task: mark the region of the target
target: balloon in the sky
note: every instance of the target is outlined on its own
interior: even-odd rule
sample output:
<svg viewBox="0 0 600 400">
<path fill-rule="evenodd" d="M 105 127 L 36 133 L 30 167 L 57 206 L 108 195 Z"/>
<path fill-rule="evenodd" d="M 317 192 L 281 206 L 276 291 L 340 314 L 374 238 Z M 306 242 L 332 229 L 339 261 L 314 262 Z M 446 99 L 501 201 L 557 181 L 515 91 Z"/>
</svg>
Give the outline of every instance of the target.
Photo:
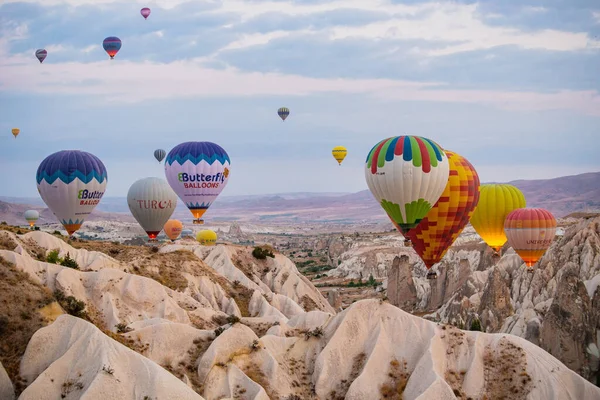
<svg viewBox="0 0 600 400">
<path fill-rule="evenodd" d="M 64 150 L 52 154 L 43 160 L 38 168 L 36 176 L 38 191 L 42 199 L 63 225 L 67 231 L 71 235 L 80 228 L 85 219 L 94 209 L 100 201 L 105 191 L 107 183 L 107 172 L 103 163 L 95 156 L 87 152 L 75 150 Z"/>
<path fill-rule="evenodd" d="M 43 62 L 47 56 L 47 51 L 44 49 L 37 49 L 35 53 L 36 58 L 38 59 L 40 63 L 44 63 Z"/>
<path fill-rule="evenodd" d="M 184 229 L 183 231 L 182 229 L 181 235 L 182 239 L 184 237 L 193 237 L 193 231 L 189 229 Z"/>
<path fill-rule="evenodd" d="M 512 211 L 518 208 L 524 208 L 526 205 L 526 200 L 523 194 L 519 189 L 512 185 L 506 184 L 483 184 L 480 188 L 480 200 L 470 220 L 472 226 L 482 239 L 498 254 L 501 249 L 507 240 L 504 230 L 504 223 L 507 215 Z"/>
<path fill-rule="evenodd" d="M 223 148 L 213 142 L 186 142 L 178 145 L 169 152 L 165 160 L 165 173 L 169 184 L 195 217 L 194 224 L 201 224 L 205 222 L 201 218 L 227 184 L 230 171 L 230 158 Z"/>
<path fill-rule="evenodd" d="M 31 227 L 33 227 L 38 219 L 39 219 L 39 212 L 35 210 L 26 210 L 24 214 L 24 218 L 26 219 L 30 226 Z"/>
<path fill-rule="evenodd" d="M 121 48 L 122 43 L 120 39 L 117 37 L 108 37 L 104 39 L 103 43 L 103 47 L 104 49 L 110 57 L 112 59 L 114 59 L 114 57 L 118 52 Z"/>
<path fill-rule="evenodd" d="M 183 225 L 181 221 L 173 219 L 171 219 L 167 221 L 167 222 L 164 226 L 164 231 L 166 235 L 171 241 L 175 241 L 179 236 L 182 233 Z"/>
<path fill-rule="evenodd" d="M 147 7 L 145 7 L 140 10 L 141 15 L 145 18 L 143 19 L 147 19 L 151 12 L 151 9 Z"/>
<path fill-rule="evenodd" d="M 147 177 L 139 180 L 133 183 L 128 192 L 127 200 L 130 211 L 151 240 L 154 240 L 160 232 L 175 210 L 177 202 L 177 197 L 166 181 L 162 179 L 154 177 Z"/>
<path fill-rule="evenodd" d="M 540 208 L 519 208 L 509 213 L 505 219 L 504 228 L 509 244 L 522 259 L 528 267 L 532 267 L 544 254 L 551 244 L 556 233 L 557 223 L 553 215 L 547 210 Z"/>
<path fill-rule="evenodd" d="M 196 237 L 197 241 L 202 245 L 209 246 L 213 246 L 216 242 L 217 238 L 217 234 L 214 231 L 210 230 L 203 230 L 199 232 L 198 233 Z"/>
<path fill-rule="evenodd" d="M 278 114 L 280 118 L 284 121 L 289 116 L 290 112 L 290 110 L 286 107 L 282 107 L 278 109 Z"/>
<path fill-rule="evenodd" d="M 154 156 L 158 161 L 159 163 L 164 159 L 166 155 L 166 151 L 162 149 L 158 149 L 154 151 Z"/>
<path fill-rule="evenodd" d="M 12 132 L 12 133 L 15 138 L 16 140 L 16 138 L 19 134 L 20 133 L 20 129 L 18 128 L 13 128 L 11 132 Z"/>
<path fill-rule="evenodd" d="M 393 222 L 405 237 L 427 214 L 440 197 L 444 190 L 448 181 L 449 173 L 449 164 L 448 159 L 441 147 L 430 139 L 414 136 L 399 136 L 383 140 L 374 146 L 368 154 L 365 165 L 365 176 L 369 189 Z M 405 242 L 408 246 L 411 242 L 407 237 Z"/>
<path fill-rule="evenodd" d="M 345 147 L 341 146 L 337 146 L 332 149 L 332 154 L 335 159 L 341 167 L 341 164 L 343 160 L 344 160 L 347 154 L 347 150 Z"/>
<path fill-rule="evenodd" d="M 479 200 L 479 190 L 480 182 L 477 172 L 467 159 L 453 152 L 445 150 L 449 163 L 449 178 L 443 193 L 439 199 L 419 224 L 406 235 L 412 242 L 415 250 L 424 262 L 428 270 L 443 258 L 448 249 L 460 234 L 469 221 Z M 427 278 L 437 278 L 436 272 L 429 272 Z"/>
</svg>

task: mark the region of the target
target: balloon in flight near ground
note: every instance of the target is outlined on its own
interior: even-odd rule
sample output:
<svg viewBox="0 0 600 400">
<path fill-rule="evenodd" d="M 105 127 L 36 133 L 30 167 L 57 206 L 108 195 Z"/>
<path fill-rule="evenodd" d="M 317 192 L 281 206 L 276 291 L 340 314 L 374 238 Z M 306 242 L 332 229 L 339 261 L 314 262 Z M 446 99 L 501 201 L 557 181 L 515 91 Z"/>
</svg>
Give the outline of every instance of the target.
<svg viewBox="0 0 600 400">
<path fill-rule="evenodd" d="M 164 231 L 166 235 L 171 241 L 175 241 L 182 233 L 183 225 L 181 221 L 175 219 L 171 219 L 167 221 L 167 222 L 164 226 Z"/>
<path fill-rule="evenodd" d="M 143 19 L 147 19 L 148 17 L 151 13 L 151 9 L 147 7 L 145 7 L 140 10 L 141 15 L 145 18 Z"/>
<path fill-rule="evenodd" d="M 107 171 L 100 159 L 88 152 L 76 150 L 64 150 L 52 154 L 44 159 L 39 166 L 36 174 L 37 188 L 43 201 L 63 225 L 70 236 L 79 229 L 88 215 L 92 212 L 100 201 L 105 191 L 107 183 Z"/>
<path fill-rule="evenodd" d="M 479 200 L 479 190 L 480 182 L 477 172 L 468 160 L 456 153 L 449 151 L 445 151 L 449 162 L 449 177 L 442 195 L 420 223 L 406 235 L 411 241 L 415 250 L 429 269 L 443 258 L 448 249 L 457 238 L 468 223 Z"/>
<path fill-rule="evenodd" d="M 38 219 L 39 219 L 39 212 L 35 210 L 28 210 L 24 212 L 24 217 L 31 227 L 33 227 Z"/>
<path fill-rule="evenodd" d="M 13 135 L 15 138 L 16 140 L 16 138 L 19 134 L 20 133 L 20 129 L 18 128 L 13 128 L 11 131 Z"/>
<path fill-rule="evenodd" d="M 526 205 L 526 200 L 523 194 L 519 189 L 512 185 L 506 184 L 484 184 L 480 186 L 480 200 L 470 220 L 472 226 L 482 239 L 492 248 L 498 253 L 506 242 L 507 238 L 504 231 L 504 223 L 507 215 L 512 211 L 518 208 L 524 208 Z"/>
<path fill-rule="evenodd" d="M 504 224 L 504 230 L 509 244 L 522 259 L 528 267 L 532 267 L 544 254 L 550 246 L 556 234 L 557 223 L 552 213 L 547 210 L 540 208 L 519 208 L 509 213 L 506 218 Z"/>
<path fill-rule="evenodd" d="M 108 37 L 104 39 L 103 43 L 103 47 L 104 49 L 110 57 L 110 59 L 114 59 L 114 56 L 118 53 L 121 48 L 122 44 L 121 40 L 117 37 Z"/>
<path fill-rule="evenodd" d="M 442 148 L 436 143 L 429 139 L 416 136 L 400 136 L 386 139 L 379 142 L 372 148 L 367 157 L 365 165 L 365 178 L 370 191 L 400 231 L 405 237 L 410 230 L 416 227 L 442 195 L 448 181 L 449 173 L 449 164 L 448 159 Z M 406 245 L 411 242 L 406 237 Z"/>
<path fill-rule="evenodd" d="M 203 230 L 199 232 L 198 233 L 196 237 L 197 241 L 202 245 L 208 246 L 212 246 L 216 243 L 217 239 L 217 235 L 214 231 L 210 230 Z"/>
<path fill-rule="evenodd" d="M 347 154 L 347 150 L 345 147 L 341 146 L 337 146 L 332 149 L 332 154 L 335 159 L 341 167 L 341 164 L 343 160 L 344 160 Z"/>
<path fill-rule="evenodd" d="M 37 49 L 35 53 L 36 58 L 38 59 L 40 63 L 44 63 L 43 62 L 47 56 L 47 51 L 44 49 Z"/>
<path fill-rule="evenodd" d="M 164 159 L 166 155 L 166 151 L 162 149 L 158 149 L 154 151 L 154 156 L 158 161 L 159 163 Z"/>
<path fill-rule="evenodd" d="M 282 107 L 278 109 L 278 114 L 280 118 L 284 121 L 289 116 L 290 112 L 290 110 L 286 107 Z"/>
<path fill-rule="evenodd" d="M 201 218 L 206 211 L 220 194 L 227 184 L 230 173 L 230 158 L 223 148 L 213 142 L 186 142 L 178 145 L 169 152 L 165 160 L 165 172 L 168 183 L 179 197 L 186 205 L 195 218 L 193 224 L 199 224 L 205 223 Z"/>
<path fill-rule="evenodd" d="M 128 192 L 127 200 L 130 211 L 151 240 L 155 240 L 158 235 L 175 210 L 177 202 L 177 196 L 165 180 L 154 177 L 147 177 L 139 180 L 133 183 Z"/>
</svg>

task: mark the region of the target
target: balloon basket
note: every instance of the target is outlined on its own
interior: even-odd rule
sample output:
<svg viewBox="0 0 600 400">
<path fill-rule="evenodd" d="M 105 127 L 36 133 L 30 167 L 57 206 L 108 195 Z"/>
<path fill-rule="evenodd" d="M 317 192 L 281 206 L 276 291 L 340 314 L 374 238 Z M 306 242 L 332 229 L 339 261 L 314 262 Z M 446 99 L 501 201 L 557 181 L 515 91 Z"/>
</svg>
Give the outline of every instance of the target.
<svg viewBox="0 0 600 400">
<path fill-rule="evenodd" d="M 193 219 L 193 224 L 203 225 L 204 224 L 204 220 L 200 219 L 195 219 L 194 221 Z"/>
<path fill-rule="evenodd" d="M 413 247 L 413 245 L 410 239 L 405 239 L 404 242 L 404 246 L 407 247 Z"/>
<path fill-rule="evenodd" d="M 427 279 L 430 280 L 437 280 L 438 276 L 436 272 L 428 272 L 427 275 Z"/>
</svg>

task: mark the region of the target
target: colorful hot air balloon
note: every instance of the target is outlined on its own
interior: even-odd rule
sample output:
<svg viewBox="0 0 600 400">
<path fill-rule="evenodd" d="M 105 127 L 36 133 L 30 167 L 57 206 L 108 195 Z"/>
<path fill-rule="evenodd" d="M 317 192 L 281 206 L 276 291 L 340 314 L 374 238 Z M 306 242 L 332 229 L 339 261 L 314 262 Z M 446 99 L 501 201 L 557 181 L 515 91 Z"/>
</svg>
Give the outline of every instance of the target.
<svg viewBox="0 0 600 400">
<path fill-rule="evenodd" d="M 556 233 L 557 223 L 552 213 L 547 210 L 540 208 L 519 208 L 509 213 L 506 218 L 504 224 L 504 228 L 509 244 L 522 259 L 528 267 L 532 267 L 545 253 L 550 246 Z"/>
<path fill-rule="evenodd" d="M 393 222 L 405 237 L 405 244 L 410 245 L 410 241 L 406 236 L 427 214 L 440 197 L 444 190 L 449 176 L 449 164 L 447 156 L 438 144 L 429 139 L 415 136 L 399 136 L 383 140 L 374 146 L 368 154 L 365 165 L 365 176 L 369 189 Z"/>
<path fill-rule="evenodd" d="M 504 224 L 506 216 L 512 211 L 518 208 L 523 208 L 527 205 L 524 195 L 519 189 L 512 185 L 506 184 L 484 184 L 480 186 L 480 200 L 471 218 L 470 223 L 478 234 L 490 247 L 494 249 L 497 255 L 507 240 L 504 230 Z"/>
<path fill-rule="evenodd" d="M 67 231 L 71 235 L 80 228 L 85 219 L 94 209 L 100 201 L 105 191 L 107 183 L 107 172 L 103 163 L 95 156 L 87 152 L 75 150 L 64 150 L 52 154 L 43 160 L 38 168 L 36 176 L 38 191 L 42 199 L 63 225 Z"/>
<path fill-rule="evenodd" d="M 166 235 L 171 241 L 175 241 L 179 236 L 181 234 L 182 234 L 183 225 L 181 221 L 173 219 L 171 219 L 167 221 L 167 222 L 164 226 L 164 231 Z"/>
<path fill-rule="evenodd" d="M 35 53 L 36 58 L 38 59 L 40 63 L 44 63 L 43 62 L 47 56 L 47 51 L 44 49 L 37 49 Z"/>
<path fill-rule="evenodd" d="M 205 221 L 200 219 L 227 184 L 230 171 L 230 158 L 223 148 L 213 142 L 186 142 L 178 145 L 171 150 L 165 159 L 165 173 L 169 184 L 195 217 L 194 224 L 201 224 Z"/>
<path fill-rule="evenodd" d="M 154 151 L 154 156 L 158 161 L 159 163 L 164 159 L 166 155 L 166 151 L 162 149 L 158 149 Z"/>
<path fill-rule="evenodd" d="M 341 146 L 337 146 L 332 149 L 332 154 L 335 159 L 341 167 L 341 164 L 343 160 L 344 160 L 347 154 L 347 150 L 345 147 Z"/>
<path fill-rule="evenodd" d="M 15 138 L 16 140 L 16 138 L 19 134 L 20 133 L 20 129 L 18 128 L 13 128 L 11 131 L 13 135 Z"/>
<path fill-rule="evenodd" d="M 210 230 L 203 230 L 199 232 L 198 233 L 196 237 L 197 241 L 202 245 L 207 246 L 213 246 L 216 242 L 217 238 L 217 234 L 214 231 Z"/>
<path fill-rule="evenodd" d="M 133 183 L 128 192 L 127 199 L 128 205 L 132 214 L 146 232 L 149 238 L 153 241 L 160 232 L 175 210 L 177 203 L 177 196 L 165 180 L 154 177 L 147 177 L 139 180 Z"/>
<path fill-rule="evenodd" d="M 104 39 L 103 43 L 103 47 L 104 49 L 110 57 L 110 59 L 114 59 L 114 56 L 118 53 L 121 48 L 122 44 L 121 40 L 117 37 L 108 37 Z"/>
<path fill-rule="evenodd" d="M 282 107 L 278 109 L 278 114 L 280 118 L 284 121 L 289 116 L 290 112 L 290 110 L 286 107 Z"/>
<path fill-rule="evenodd" d="M 24 214 L 24 218 L 26 219 L 29 224 L 32 229 L 33 227 L 38 219 L 39 219 L 39 212 L 35 210 L 26 210 Z"/>
<path fill-rule="evenodd" d="M 424 262 L 428 270 L 442 259 L 448 249 L 460 234 L 469 221 L 479 200 L 479 190 L 480 182 L 477 172 L 467 159 L 451 151 L 445 151 L 449 162 L 449 178 L 443 193 L 439 199 L 419 224 L 406 235 L 412 242 L 415 250 Z M 429 272 L 427 278 L 437 278 L 436 272 Z"/>
<path fill-rule="evenodd" d="M 151 9 L 147 7 L 145 7 L 140 10 L 141 15 L 145 18 L 143 19 L 147 19 L 151 12 Z"/>
</svg>

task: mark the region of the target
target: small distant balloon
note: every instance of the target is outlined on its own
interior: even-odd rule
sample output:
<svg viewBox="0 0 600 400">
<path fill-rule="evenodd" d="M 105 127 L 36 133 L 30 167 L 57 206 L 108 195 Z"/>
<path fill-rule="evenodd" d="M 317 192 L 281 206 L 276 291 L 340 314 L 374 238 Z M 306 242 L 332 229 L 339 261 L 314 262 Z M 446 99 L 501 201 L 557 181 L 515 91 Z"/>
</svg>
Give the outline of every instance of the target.
<svg viewBox="0 0 600 400">
<path fill-rule="evenodd" d="M 34 228 L 33 227 L 38 219 L 39 219 L 39 212 L 35 210 L 28 210 L 24 212 L 24 217 L 32 228 Z"/>
<path fill-rule="evenodd" d="M 344 160 L 347 154 L 347 150 L 345 147 L 341 146 L 337 146 L 332 149 L 332 154 L 335 159 L 341 167 L 341 164 L 343 160 Z"/>
<path fill-rule="evenodd" d="M 217 234 L 214 231 L 210 230 L 203 230 L 199 232 L 198 233 L 196 237 L 197 241 L 202 245 L 207 246 L 213 246 L 216 242 L 217 238 Z"/>
<path fill-rule="evenodd" d="M 18 128 L 13 128 L 11 132 L 12 132 L 12 133 L 15 138 L 16 140 L 16 138 L 19 134 L 20 133 L 20 129 Z"/>
<path fill-rule="evenodd" d="M 166 156 L 166 151 L 162 149 L 158 149 L 154 151 L 154 157 L 158 160 L 159 164 Z"/>
<path fill-rule="evenodd" d="M 103 47 L 104 49 L 110 57 L 112 59 L 114 59 L 114 56 L 118 53 L 121 48 L 122 44 L 121 40 L 117 37 L 108 37 L 104 39 L 103 43 Z"/>
<path fill-rule="evenodd" d="M 545 253 L 552 243 L 557 229 L 557 221 L 550 211 L 540 208 L 519 208 L 510 212 L 506 217 L 504 224 L 504 230 L 509 244 L 522 259 L 528 267 L 532 267 Z"/>
<path fill-rule="evenodd" d="M 280 118 L 284 121 L 289 116 L 290 112 L 290 110 L 286 107 L 282 107 L 278 109 L 278 114 Z"/>
<path fill-rule="evenodd" d="M 183 225 L 181 221 L 175 219 L 172 219 L 168 220 L 163 229 L 166 235 L 171 241 L 175 241 L 179 236 L 181 234 L 182 234 Z"/>
<path fill-rule="evenodd" d="M 147 7 L 145 7 L 140 10 L 141 15 L 145 18 L 143 19 L 147 19 L 148 17 L 151 13 L 151 9 Z"/>
<path fill-rule="evenodd" d="M 43 62 L 47 56 L 47 51 L 44 49 L 37 49 L 35 53 L 36 58 L 41 62 L 39 63 L 43 63 Z"/>
</svg>

